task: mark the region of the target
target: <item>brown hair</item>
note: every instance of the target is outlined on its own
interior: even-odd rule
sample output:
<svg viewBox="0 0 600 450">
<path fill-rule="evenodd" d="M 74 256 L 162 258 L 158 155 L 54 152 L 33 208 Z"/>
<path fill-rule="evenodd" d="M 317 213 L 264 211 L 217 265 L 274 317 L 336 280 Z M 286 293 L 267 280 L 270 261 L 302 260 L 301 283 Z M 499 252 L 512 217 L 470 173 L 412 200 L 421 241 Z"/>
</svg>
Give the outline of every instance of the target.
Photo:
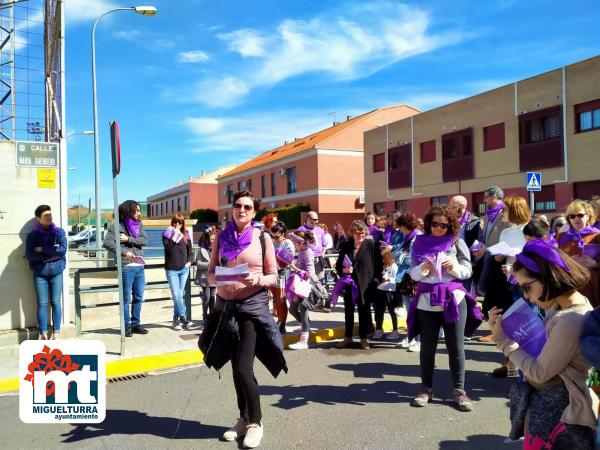
<svg viewBox="0 0 600 450">
<path fill-rule="evenodd" d="M 418 228 L 417 217 L 414 213 L 410 212 L 406 212 L 398 216 L 396 220 L 396 225 L 399 227 L 403 226 L 411 231 Z"/>
<path fill-rule="evenodd" d="M 567 206 L 565 215 L 566 215 L 567 222 L 571 227 L 571 222 L 567 215 L 573 214 L 576 209 L 582 208 L 588 216 L 588 224 L 592 224 L 595 223 L 596 219 L 592 206 L 584 201 L 578 199 L 574 200 Z"/>
<path fill-rule="evenodd" d="M 240 198 L 245 197 L 249 197 L 253 202 L 254 209 L 258 214 L 259 206 L 260 208 L 260 203 L 259 199 L 250 191 L 245 190 L 234 193 L 233 198 L 233 202 L 234 202 Z"/>
<path fill-rule="evenodd" d="M 315 244 L 316 242 L 315 238 L 313 233 L 308 231 L 297 231 L 293 233 L 293 234 L 305 240 L 307 244 Z"/>
<path fill-rule="evenodd" d="M 511 223 L 517 225 L 521 225 L 529 222 L 531 215 L 531 211 L 526 201 L 523 197 L 507 197 L 504 201 L 505 207 L 508 213 L 508 218 Z"/>
<path fill-rule="evenodd" d="M 349 231 L 350 233 L 351 234 L 358 230 L 363 231 L 368 235 L 369 234 L 370 234 L 369 230 L 365 222 L 361 220 L 354 220 L 351 224 Z"/>
<path fill-rule="evenodd" d="M 183 237 L 184 242 L 187 244 L 188 240 L 187 238 L 187 234 L 185 224 L 185 217 L 181 214 L 179 213 L 172 217 L 171 222 L 171 226 L 173 226 L 177 223 L 181 224 L 181 230 Z"/>
<path fill-rule="evenodd" d="M 444 205 L 438 205 L 431 208 L 429 212 L 425 215 L 424 220 L 424 232 L 427 234 L 431 234 L 431 225 L 434 216 L 442 216 L 446 217 L 448 221 L 449 227 L 446 231 L 446 235 L 452 235 L 456 236 L 460 230 L 459 220 L 455 212 L 451 209 Z"/>
<path fill-rule="evenodd" d="M 392 258 L 392 253 L 391 248 L 387 246 L 384 246 L 380 248 L 381 252 L 381 253 L 383 260 L 384 267 L 387 267 L 395 263 L 395 261 L 393 257 Z"/>
<path fill-rule="evenodd" d="M 529 270 L 521 263 L 517 260 L 513 265 L 513 272 L 523 271 L 525 276 L 538 280 L 543 285 L 543 291 L 540 301 L 547 301 L 555 298 L 561 295 L 575 291 L 579 291 L 588 284 L 590 277 L 589 271 L 574 260 L 563 251 L 557 248 L 557 250 L 570 271 L 566 271 L 560 267 L 535 254 L 528 254 L 536 263 L 542 273 L 536 273 Z"/>
</svg>

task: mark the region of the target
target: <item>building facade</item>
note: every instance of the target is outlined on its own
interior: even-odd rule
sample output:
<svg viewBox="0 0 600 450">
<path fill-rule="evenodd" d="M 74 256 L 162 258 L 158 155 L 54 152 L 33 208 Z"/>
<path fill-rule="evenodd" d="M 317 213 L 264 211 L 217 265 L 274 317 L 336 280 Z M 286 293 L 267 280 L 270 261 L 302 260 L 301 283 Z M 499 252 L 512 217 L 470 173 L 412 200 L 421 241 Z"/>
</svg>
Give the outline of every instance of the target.
<svg viewBox="0 0 600 450">
<path fill-rule="evenodd" d="M 475 212 L 483 212 L 483 192 L 488 185 L 501 186 L 507 195 L 518 195 L 528 198 L 525 186 L 526 171 L 542 172 L 542 191 L 535 194 L 535 212 L 551 214 L 562 212 L 572 199 L 589 197 L 600 192 L 600 89 L 600 56 L 529 78 L 368 131 L 364 135 L 365 164 L 364 169 L 366 206 L 380 213 L 410 210 L 421 216 L 434 204 L 445 204 L 452 195 L 463 194 Z"/>
<path fill-rule="evenodd" d="M 217 180 L 218 176 L 230 171 L 236 167 L 235 165 L 228 165 L 206 174 L 202 173 L 199 177 L 193 179 L 191 178 L 186 182 L 180 183 L 173 187 L 159 193 L 153 195 L 147 198 L 147 217 L 150 219 L 159 219 L 170 218 L 176 214 L 179 213 L 189 219 L 191 213 L 197 209 L 212 209 L 216 211 L 218 207 L 218 185 Z"/>
<path fill-rule="evenodd" d="M 353 220 L 364 215 L 363 136 L 364 131 L 418 113 L 417 109 L 404 105 L 375 110 L 354 118 L 348 117 L 346 121 L 305 137 L 297 139 L 280 147 L 263 153 L 257 157 L 244 163 L 219 178 L 219 217 L 221 221 L 230 218 L 233 193 L 245 189 L 250 190 L 259 197 L 263 208 L 274 208 L 299 204 L 307 204 L 320 215 L 320 220 L 331 227 L 337 220 L 346 226 Z"/>
</svg>

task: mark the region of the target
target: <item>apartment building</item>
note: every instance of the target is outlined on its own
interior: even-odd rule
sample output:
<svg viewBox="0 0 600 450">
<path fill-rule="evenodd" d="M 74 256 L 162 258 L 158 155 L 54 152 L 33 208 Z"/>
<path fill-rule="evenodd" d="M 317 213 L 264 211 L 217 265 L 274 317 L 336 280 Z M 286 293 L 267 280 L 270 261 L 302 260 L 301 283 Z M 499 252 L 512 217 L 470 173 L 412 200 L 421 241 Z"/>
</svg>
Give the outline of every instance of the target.
<svg viewBox="0 0 600 450">
<path fill-rule="evenodd" d="M 262 207 L 272 208 L 302 204 L 309 204 L 312 209 L 319 212 L 320 220 L 331 226 L 337 221 L 347 226 L 353 219 L 362 218 L 364 211 L 363 131 L 416 114 L 418 110 L 406 105 L 401 105 L 374 110 L 354 118 L 349 117 L 342 123 L 334 122 L 333 126 L 304 137 L 286 143 L 282 146 L 265 152 L 230 171 L 219 178 L 219 219 L 229 219 L 234 192 L 244 189 L 252 191 L 261 198 Z"/>
<path fill-rule="evenodd" d="M 221 175 L 230 171 L 236 167 L 235 165 L 227 165 L 209 173 L 202 171 L 201 175 L 195 178 L 191 178 L 186 182 L 182 182 L 166 190 L 153 195 L 147 198 L 147 218 L 152 219 L 169 218 L 178 213 L 183 214 L 186 218 L 190 217 L 191 212 L 197 209 L 212 209 L 216 211 L 218 207 L 218 187 L 217 178 Z"/>
<path fill-rule="evenodd" d="M 542 172 L 542 191 L 535 194 L 535 211 L 550 214 L 563 211 L 573 198 L 587 198 L 600 192 L 600 85 L 600 56 L 598 56 L 507 85 L 367 131 L 364 136 L 365 165 L 364 170 L 366 207 L 381 213 L 410 210 L 422 216 L 433 204 L 444 204 L 454 194 L 464 195 L 475 212 L 484 212 L 483 192 L 488 185 L 499 185 L 509 195 L 527 196 L 525 181 L 527 171 Z"/>
</svg>

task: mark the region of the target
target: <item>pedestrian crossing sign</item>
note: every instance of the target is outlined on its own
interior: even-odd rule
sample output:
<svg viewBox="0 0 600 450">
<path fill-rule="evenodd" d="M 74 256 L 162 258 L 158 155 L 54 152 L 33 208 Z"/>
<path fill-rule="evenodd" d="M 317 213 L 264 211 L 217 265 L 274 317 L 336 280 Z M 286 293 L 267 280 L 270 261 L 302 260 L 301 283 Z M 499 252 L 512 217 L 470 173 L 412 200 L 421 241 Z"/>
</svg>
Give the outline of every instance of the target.
<svg viewBox="0 0 600 450">
<path fill-rule="evenodd" d="M 542 189 L 541 174 L 540 172 L 527 172 L 526 177 L 526 187 L 527 191 L 541 191 Z"/>
</svg>

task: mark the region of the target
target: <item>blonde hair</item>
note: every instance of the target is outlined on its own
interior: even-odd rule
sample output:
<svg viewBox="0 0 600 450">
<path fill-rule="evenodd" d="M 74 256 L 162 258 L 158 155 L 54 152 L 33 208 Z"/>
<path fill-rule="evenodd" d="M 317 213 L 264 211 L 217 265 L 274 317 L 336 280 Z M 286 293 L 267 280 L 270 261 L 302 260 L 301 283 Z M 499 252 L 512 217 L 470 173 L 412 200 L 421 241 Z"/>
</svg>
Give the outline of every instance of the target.
<svg viewBox="0 0 600 450">
<path fill-rule="evenodd" d="M 507 197 L 504 201 L 505 208 L 507 206 L 508 217 L 509 221 L 513 224 L 517 225 L 521 225 L 529 222 L 531 217 L 531 211 L 528 205 L 526 200 L 522 197 Z"/>
<path fill-rule="evenodd" d="M 575 213 L 575 210 L 582 208 L 588 217 L 588 224 L 592 224 L 595 223 L 596 219 L 592 206 L 586 202 L 578 199 L 571 202 L 567 207 L 566 212 L 566 217 L 567 221 L 571 226 L 570 220 L 568 216 Z"/>
</svg>

